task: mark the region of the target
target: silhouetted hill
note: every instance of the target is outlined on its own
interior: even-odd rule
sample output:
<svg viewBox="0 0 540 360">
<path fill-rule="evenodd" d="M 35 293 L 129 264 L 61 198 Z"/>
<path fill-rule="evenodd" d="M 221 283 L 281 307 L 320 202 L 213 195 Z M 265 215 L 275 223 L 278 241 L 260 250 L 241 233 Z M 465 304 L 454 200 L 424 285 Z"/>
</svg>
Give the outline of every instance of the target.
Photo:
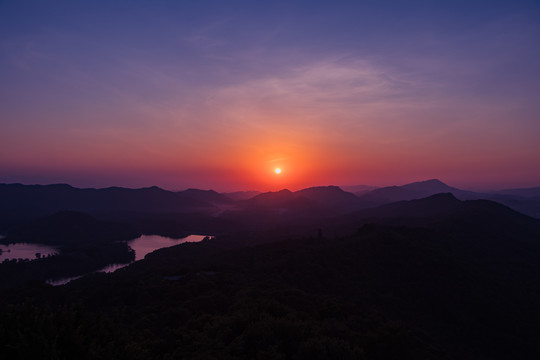
<svg viewBox="0 0 540 360">
<path fill-rule="evenodd" d="M 320 204 L 301 195 L 299 195 L 287 189 L 285 189 L 275 192 L 268 192 L 257 195 L 255 197 L 242 201 L 241 205 L 248 209 L 276 209 L 300 211 L 313 209 L 314 208 L 318 208 Z"/>
<path fill-rule="evenodd" d="M 485 198 L 499 202 L 508 206 L 516 210 L 533 217 L 540 218 L 540 187 L 536 187 L 534 188 L 510 189 L 497 191 L 486 194 Z"/>
<path fill-rule="evenodd" d="M 378 186 L 364 185 L 340 185 L 339 187 L 345 191 L 348 192 L 352 193 L 358 196 L 359 195 L 363 194 L 376 189 L 380 187 Z"/>
<path fill-rule="evenodd" d="M 130 226 L 110 222 L 100 221 L 93 217 L 85 214 L 69 211 L 65 211 L 34 220 L 27 224 L 12 230 L 2 242 L 9 243 L 17 243 L 22 242 L 44 244 L 57 248 L 60 252 L 50 257 L 44 257 L 31 261 L 6 260 L 0 264 L 0 289 L 21 285 L 29 281 L 43 282 L 49 279 L 55 279 L 82 275 L 102 268 L 111 264 L 128 263 L 134 260 L 134 251 L 128 247 L 127 241 L 136 238 L 142 234 Z"/>
<path fill-rule="evenodd" d="M 340 187 L 334 186 L 322 186 L 318 187 L 313 187 L 300 190 L 295 192 L 296 195 L 305 197 L 324 205 L 327 210 L 336 213 L 344 213 L 368 207 L 370 205 L 353 194 L 342 190 Z"/>
<path fill-rule="evenodd" d="M 231 199 L 236 201 L 241 200 L 246 200 L 262 193 L 259 191 L 237 191 L 235 192 L 231 192 L 223 193 L 223 195 L 224 195 Z"/>
<path fill-rule="evenodd" d="M 526 188 L 508 189 L 496 191 L 494 192 L 495 194 L 504 195 L 518 196 L 518 197 L 534 199 L 540 199 L 540 187 L 535 187 L 531 188 Z"/>
<path fill-rule="evenodd" d="M 376 189 L 360 196 L 362 200 L 371 202 L 375 204 L 381 204 L 405 200 L 409 200 L 421 198 L 440 193 L 451 193 L 458 198 L 463 200 L 472 199 L 476 199 L 485 197 L 484 195 L 451 187 L 436 179 L 432 179 L 430 180 L 416 182 L 400 186 L 393 186 Z"/>
<path fill-rule="evenodd" d="M 374 208 L 361 211 L 357 214 L 360 216 L 368 216 L 376 218 L 394 218 L 398 217 L 403 218 L 409 217 L 430 218 L 445 216 L 455 212 L 459 209 L 462 202 L 456 198 L 452 193 L 440 193 L 424 198 L 413 200 L 406 200 L 392 203 Z"/>
<path fill-rule="evenodd" d="M 498 194 L 493 194 L 485 198 L 487 198 L 500 203 L 508 206 L 515 210 L 528 215 L 536 218 L 540 218 L 540 199 L 536 198 L 526 198 L 521 196 Z"/>
<path fill-rule="evenodd" d="M 359 196 L 359 198 L 364 201 L 379 205 L 381 204 L 410 199 L 415 198 L 416 195 L 410 191 L 397 186 L 388 186 L 390 187 L 379 188 Z"/>
<path fill-rule="evenodd" d="M 290 216 L 299 216 L 303 213 L 312 216 L 315 212 L 320 215 L 324 213 L 328 215 L 348 212 L 368 207 L 366 203 L 353 194 L 344 191 L 340 188 L 336 186 L 321 186 L 308 188 L 293 192 L 287 189 L 276 192 L 269 192 L 260 194 L 252 198 L 239 203 L 239 205 L 249 209 L 284 209 L 296 212 Z"/>
<path fill-rule="evenodd" d="M 202 200 L 193 198 L 184 194 L 171 192 L 154 186 L 149 188 L 133 189 L 114 187 L 102 189 L 82 189 L 83 192 L 87 191 L 86 197 L 81 196 L 81 211 L 86 211 L 99 212 L 106 211 L 118 211 L 125 210 L 147 212 L 159 212 L 163 213 L 172 211 L 177 212 L 190 211 L 207 208 L 212 208 L 212 205 Z"/>
<path fill-rule="evenodd" d="M 488 200 L 472 200 L 460 201 L 452 193 L 443 193 L 434 195 L 423 199 L 407 200 L 388 204 L 377 207 L 359 211 L 339 218 L 338 223 L 341 227 L 350 231 L 352 227 L 373 222 L 385 224 L 411 226 L 442 226 L 458 230 L 469 231 L 480 228 L 485 232 L 494 233 L 508 229 L 520 234 L 540 233 L 540 220 L 527 216 L 499 203 Z"/>
<path fill-rule="evenodd" d="M 5 243 L 14 243 L 21 242 L 45 244 L 57 246 L 91 244 L 99 244 L 118 241 L 125 241 L 133 239 L 141 235 L 138 231 L 129 226 L 110 222 L 100 221 L 89 215 L 77 212 L 69 211 L 63 211 L 58 213 L 31 221 L 30 223 L 12 230 L 5 239 L 1 241 Z"/>
<path fill-rule="evenodd" d="M 278 229 L 284 232 L 286 227 L 293 233 L 303 232 L 306 226 L 308 227 L 325 213 L 324 205 L 318 202 L 297 194 L 286 189 L 280 191 L 263 193 L 249 199 L 237 202 L 236 207 L 225 211 L 219 217 L 235 225 L 229 228 L 229 232 L 245 231 L 248 229 L 251 231 L 272 230 L 272 233 Z"/>
<path fill-rule="evenodd" d="M 213 205 L 205 201 L 180 193 L 171 192 L 155 187 L 132 189 L 113 187 L 101 189 L 79 189 L 64 184 L 42 185 L 0 184 L 0 229 L 6 229 L 21 224 L 29 219 L 52 214 L 59 211 L 70 210 L 93 214 L 120 212 L 124 211 L 146 213 L 192 212 L 200 211 L 215 211 L 216 209 Z"/>
<path fill-rule="evenodd" d="M 218 193 L 213 190 L 203 190 L 190 188 L 186 190 L 178 192 L 176 193 L 184 197 L 190 198 L 196 200 L 213 204 L 227 204 L 235 202 L 226 195 Z"/>
<path fill-rule="evenodd" d="M 399 186 L 392 186 L 380 188 L 374 190 L 366 193 L 358 194 L 359 198 L 366 203 L 370 203 L 373 206 L 381 205 L 399 201 L 417 199 L 440 193 L 451 193 L 459 199 L 464 200 L 489 199 L 501 203 L 510 207 L 515 210 L 540 219 L 540 197 L 539 199 L 540 188 L 516 189 L 504 190 L 488 193 L 481 193 L 463 190 L 449 186 L 437 179 L 432 179 Z"/>
<path fill-rule="evenodd" d="M 440 193 L 456 191 L 461 191 L 461 190 L 451 187 L 445 184 L 438 179 L 431 179 L 429 180 L 421 181 L 408 184 L 401 186 L 402 189 L 408 190 L 417 193 L 426 193 L 430 195 L 434 193 Z"/>
<path fill-rule="evenodd" d="M 48 211 L 52 209 L 69 210 L 104 211 L 125 210 L 158 211 L 162 212 L 211 207 L 207 202 L 190 197 L 186 194 L 167 191 L 155 186 L 146 188 L 134 189 L 115 187 L 99 189 L 79 189 L 64 184 L 46 185 L 0 184 L 0 195 L 3 200 L 0 204 L 0 209 L 17 209 L 30 208 Z"/>
<path fill-rule="evenodd" d="M 399 202 L 359 212 L 355 221 L 358 231 L 353 235 L 338 237 L 315 237 L 277 242 L 253 248 L 230 250 L 221 253 L 214 247 L 208 257 L 198 245 L 184 249 L 180 247 L 155 252 L 137 271 L 139 277 L 160 267 L 168 274 L 189 274 L 189 270 L 176 264 L 191 261 L 191 273 L 211 269 L 218 283 L 221 275 L 224 282 L 233 280 L 250 284 L 260 284 L 261 288 L 292 288 L 316 296 L 330 294 L 338 302 L 345 298 L 360 308 L 383 312 L 384 318 L 396 320 L 405 326 L 410 336 L 419 336 L 439 350 L 425 358 L 475 359 L 480 358 L 505 359 L 518 353 L 521 358 L 534 359 L 539 348 L 535 337 L 540 327 L 540 312 L 537 307 L 540 295 L 540 221 L 518 213 L 500 204 L 485 200 L 461 201 L 447 192 L 422 199 Z M 375 358 L 412 358 L 424 358 L 420 354 L 412 355 L 414 346 L 399 350 L 394 356 L 370 355 Z M 345 329 L 349 323 L 345 319 L 356 312 L 351 309 L 341 314 L 338 328 Z M 249 238 L 258 238 L 257 233 L 244 235 Z M 370 223 L 362 226 L 368 216 Z"/>
<path fill-rule="evenodd" d="M 8 291 L 0 301 L 0 341 L 12 359 L 19 353 L 40 358 L 51 353 L 50 342 L 61 338 L 54 351 L 69 351 L 72 359 L 91 352 L 101 358 L 135 358 L 142 353 L 144 358 L 315 359 L 331 358 L 356 359 L 537 359 L 540 348 L 537 337 L 540 329 L 540 233 L 539 222 L 494 202 L 482 200 L 462 201 L 447 193 L 416 200 L 404 201 L 358 212 L 347 220 L 358 227 L 346 236 L 306 236 L 289 239 L 287 235 L 275 233 L 274 241 L 264 245 L 240 247 L 231 244 L 252 244 L 269 233 L 266 229 L 226 235 L 203 243 L 186 244 L 154 252 L 141 261 L 111 275 L 95 274 L 58 288 L 34 285 Z M 282 204 L 295 196 L 290 191 L 264 194 L 259 201 Z M 396 225 L 388 225 L 387 220 L 397 220 Z M 417 227 L 414 219 L 425 219 Z M 371 223 L 363 225 L 368 216 Z M 28 348 L 29 338 L 34 345 Z"/>
</svg>

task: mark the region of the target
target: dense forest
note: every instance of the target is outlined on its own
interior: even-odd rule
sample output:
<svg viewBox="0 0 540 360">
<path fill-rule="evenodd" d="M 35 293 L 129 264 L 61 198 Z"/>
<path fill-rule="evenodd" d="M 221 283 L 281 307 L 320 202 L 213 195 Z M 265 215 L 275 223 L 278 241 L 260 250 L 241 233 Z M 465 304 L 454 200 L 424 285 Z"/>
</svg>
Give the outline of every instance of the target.
<svg viewBox="0 0 540 360">
<path fill-rule="evenodd" d="M 55 287 L 45 284 L 43 273 L 78 264 L 74 257 L 71 265 L 46 263 L 52 258 L 17 263 L 7 262 L 0 265 L 3 290 L 0 299 L 0 347 L 7 358 L 82 359 L 368 359 L 535 359 L 540 352 L 537 337 L 540 330 L 540 221 L 521 214 L 495 202 L 483 200 L 460 201 L 450 194 L 439 194 L 427 198 L 393 203 L 369 209 L 324 212 L 324 206 L 316 208 L 288 193 L 277 193 L 267 202 L 258 198 L 235 212 L 226 212 L 217 220 L 209 220 L 210 228 L 222 232 L 199 243 L 188 243 L 152 252 L 143 260 L 110 274 L 94 273 L 62 286 Z M 141 233 L 135 222 L 111 222 L 70 212 L 31 221 L 11 234 L 30 236 L 34 228 L 46 233 L 67 218 L 81 224 L 72 228 L 74 233 L 92 224 L 84 233 L 99 234 L 100 242 L 89 236 L 76 246 L 81 249 L 92 245 L 102 250 L 104 257 L 113 253 L 107 247 L 126 245 L 120 239 L 128 232 Z M 176 231 L 182 230 L 185 220 L 170 221 L 170 213 L 160 220 Z M 143 226 L 159 220 L 155 213 Z M 204 222 L 204 214 L 189 215 Z M 69 259 L 67 251 L 55 261 Z M 63 246 L 71 247 L 68 235 Z"/>
</svg>

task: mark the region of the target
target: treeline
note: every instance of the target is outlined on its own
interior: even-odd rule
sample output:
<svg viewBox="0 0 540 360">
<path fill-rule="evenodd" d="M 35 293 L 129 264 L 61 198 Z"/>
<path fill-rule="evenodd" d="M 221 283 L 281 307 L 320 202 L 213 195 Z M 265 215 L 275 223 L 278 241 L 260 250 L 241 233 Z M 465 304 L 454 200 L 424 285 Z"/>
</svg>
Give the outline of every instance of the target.
<svg viewBox="0 0 540 360">
<path fill-rule="evenodd" d="M 115 282 L 98 275 L 95 280 L 105 281 L 104 286 L 109 292 L 109 299 L 81 298 L 84 304 L 52 306 L 27 303 L 9 307 L 0 317 L 0 345 L 5 356 L 11 359 L 31 358 L 84 359 L 285 359 L 312 360 L 333 358 L 344 359 L 389 359 L 446 358 L 445 354 L 423 342 L 400 323 L 389 321 L 379 314 L 365 311 L 353 304 L 328 296 L 316 296 L 297 289 L 276 286 L 250 285 L 211 276 L 189 276 L 181 282 L 163 281 L 129 290 L 128 284 Z M 107 296 L 100 291 L 99 296 Z"/>
<path fill-rule="evenodd" d="M 6 260 L 0 263 L 0 288 L 7 288 L 15 286 L 23 286 L 29 283 L 39 284 L 44 282 L 49 279 L 53 279 L 76 276 L 95 271 L 108 265 L 117 263 L 120 264 L 129 263 L 135 259 L 135 253 L 126 242 L 118 242 L 114 243 L 93 245 L 82 245 L 65 249 L 59 254 L 41 258 L 30 261 L 26 260 Z"/>
<path fill-rule="evenodd" d="M 475 359 L 479 358 L 504 359 L 514 356 L 532 360 L 539 352 L 537 337 L 540 321 L 537 304 L 540 299 L 538 254 L 518 232 L 513 239 L 504 234 L 466 234 L 465 230 L 429 229 L 367 225 L 351 236 L 331 238 L 322 236 L 299 238 L 252 247 L 232 248 L 220 244 L 218 239 L 201 243 L 185 244 L 153 253 L 144 260 L 113 274 L 95 274 L 58 288 L 36 285 L 6 294 L 0 323 L 4 328 L 0 341 L 15 359 L 28 351 L 28 341 L 40 344 L 42 354 L 67 358 L 91 353 L 93 358 L 190 359 L 382 359 Z M 50 349 L 46 344 L 55 339 L 63 339 L 58 348 Z M 258 235 L 251 232 L 237 242 L 246 243 Z M 77 321 L 71 322 L 71 308 L 77 303 Z M 74 335 L 65 337 L 65 331 L 72 328 Z M 72 351 L 63 356 L 57 351 Z M 38 330 L 48 325 L 46 332 Z"/>
<path fill-rule="evenodd" d="M 52 287 L 36 280 L 2 292 L 0 298 L 0 347 L 8 358 L 179 359 L 470 359 L 537 359 L 540 349 L 538 338 L 540 331 L 540 223 L 497 204 L 485 201 L 461 202 L 447 194 L 422 200 L 397 203 L 367 213 L 377 223 L 367 223 L 366 213 L 356 213 L 328 224 L 346 224 L 354 233 L 343 236 L 321 221 L 309 230 L 287 222 L 268 223 L 266 227 L 242 229 L 199 243 L 188 243 L 150 253 L 144 260 L 111 274 L 91 274 L 62 287 Z M 26 265 L 37 267 L 42 258 Z M 27 275 L 39 273 L 40 268 L 33 268 Z M 15 272 L 7 271 L 1 274 L 3 279 Z"/>
</svg>

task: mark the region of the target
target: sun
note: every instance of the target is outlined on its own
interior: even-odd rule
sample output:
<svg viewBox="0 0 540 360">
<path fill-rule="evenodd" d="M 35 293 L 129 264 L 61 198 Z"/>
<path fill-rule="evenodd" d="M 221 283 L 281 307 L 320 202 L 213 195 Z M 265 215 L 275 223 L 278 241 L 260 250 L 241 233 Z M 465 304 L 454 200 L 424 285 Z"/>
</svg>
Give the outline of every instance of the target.
<svg viewBox="0 0 540 360">
<path fill-rule="evenodd" d="M 280 168 L 276 168 L 275 171 L 276 174 L 280 174 L 281 173 L 281 169 Z"/>
</svg>

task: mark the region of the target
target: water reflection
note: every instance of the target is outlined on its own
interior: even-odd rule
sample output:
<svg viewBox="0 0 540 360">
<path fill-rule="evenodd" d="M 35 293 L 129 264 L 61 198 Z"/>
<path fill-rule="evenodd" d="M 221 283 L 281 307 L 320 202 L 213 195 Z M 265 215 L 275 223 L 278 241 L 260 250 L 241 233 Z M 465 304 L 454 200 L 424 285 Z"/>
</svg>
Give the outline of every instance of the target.
<svg viewBox="0 0 540 360">
<path fill-rule="evenodd" d="M 199 242 L 208 236 L 202 235 L 190 235 L 184 238 L 176 239 L 171 238 L 158 235 L 142 235 L 141 237 L 128 241 L 129 247 L 135 251 L 135 261 L 141 260 L 148 254 L 156 250 L 169 247 L 188 242 Z M 77 279 L 85 275 L 79 275 L 79 276 L 50 280 L 47 281 L 47 283 L 54 286 L 66 284 L 71 281 Z M 125 264 L 110 264 L 95 272 L 100 272 L 111 273 L 130 264 L 129 262 Z"/>
<path fill-rule="evenodd" d="M 0 262 L 7 260 L 21 259 L 28 260 L 32 260 L 43 257 L 54 255 L 58 253 L 57 249 L 50 246 L 37 244 L 25 243 L 16 243 L 14 244 L 4 245 L 0 245 Z"/>
<path fill-rule="evenodd" d="M 128 242 L 129 246 L 135 251 L 135 261 L 141 260 L 148 254 L 158 249 L 163 248 L 169 247 L 188 242 L 198 242 L 202 241 L 206 237 L 203 235 L 191 235 L 184 238 L 179 239 L 175 239 L 167 237 L 156 235 L 143 235 L 140 237 L 135 239 Z"/>
</svg>

